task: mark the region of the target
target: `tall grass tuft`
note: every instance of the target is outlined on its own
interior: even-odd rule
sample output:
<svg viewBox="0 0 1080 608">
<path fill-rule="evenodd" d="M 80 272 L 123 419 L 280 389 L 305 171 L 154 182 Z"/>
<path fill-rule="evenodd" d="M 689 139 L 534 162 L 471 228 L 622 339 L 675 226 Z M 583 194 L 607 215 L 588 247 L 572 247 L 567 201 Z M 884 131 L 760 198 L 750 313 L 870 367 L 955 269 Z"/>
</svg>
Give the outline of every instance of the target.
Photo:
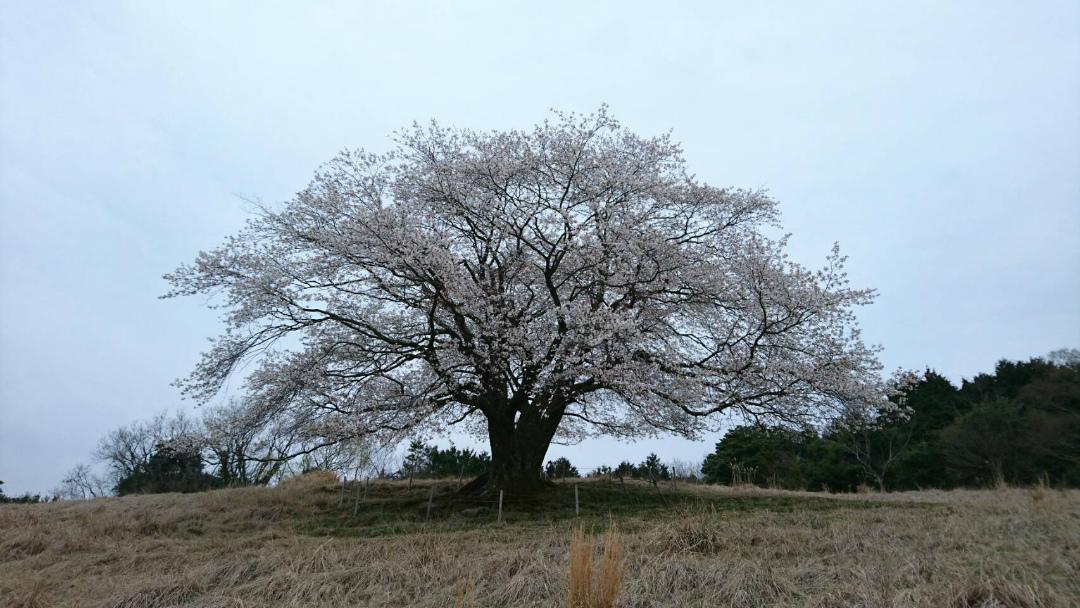
<svg viewBox="0 0 1080 608">
<path fill-rule="evenodd" d="M 1010 487 L 1005 478 L 1002 472 L 1000 470 L 995 473 L 992 486 L 994 490 L 999 491 L 1008 491 Z"/>
<path fill-rule="evenodd" d="M 457 591 L 455 597 L 454 608 L 474 608 L 477 606 L 475 596 L 475 584 L 473 579 L 468 579 Z"/>
<path fill-rule="evenodd" d="M 592 546 L 587 540 L 583 529 L 578 528 L 574 530 L 570 547 L 569 564 L 569 590 L 568 607 L 573 608 L 590 608 L 592 576 Z"/>
<path fill-rule="evenodd" d="M 616 526 L 612 523 L 604 537 L 597 581 L 593 576 L 593 545 L 587 538 L 583 529 L 579 528 L 574 531 L 570 547 L 569 588 L 568 607 L 573 608 L 614 608 L 622 581 L 623 551 Z"/>
<path fill-rule="evenodd" d="M 1049 496 L 1050 490 L 1048 477 L 1045 473 L 1040 476 L 1037 484 L 1032 488 L 1031 493 L 1032 499 L 1037 502 L 1045 499 Z"/>
<path fill-rule="evenodd" d="M 596 587 L 593 607 L 598 608 L 608 608 L 614 606 L 622 581 L 623 549 L 616 525 L 612 521 L 604 538 L 602 555 L 600 565 L 599 580 Z"/>
</svg>

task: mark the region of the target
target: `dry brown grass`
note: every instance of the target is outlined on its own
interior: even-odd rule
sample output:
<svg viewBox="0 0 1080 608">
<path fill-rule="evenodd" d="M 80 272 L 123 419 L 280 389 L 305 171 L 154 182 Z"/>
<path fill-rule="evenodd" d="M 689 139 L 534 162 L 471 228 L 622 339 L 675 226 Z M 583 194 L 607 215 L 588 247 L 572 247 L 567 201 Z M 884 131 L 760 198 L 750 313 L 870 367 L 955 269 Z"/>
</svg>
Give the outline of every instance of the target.
<svg viewBox="0 0 1080 608">
<path fill-rule="evenodd" d="M 156 607 L 347 606 L 566 606 L 570 579 L 567 569 L 575 529 L 583 526 L 570 515 L 521 517 L 497 527 L 491 512 L 469 517 L 446 505 L 429 525 L 423 522 L 428 488 L 421 485 L 410 492 L 404 484 L 376 484 L 361 501 L 361 518 L 352 521 L 352 504 L 338 505 L 338 488 L 321 482 L 274 489 L 231 489 L 191 495 L 156 495 L 34 505 L 0 505 L 0 606 Z M 618 513 L 622 558 L 605 542 L 594 586 L 611 595 L 604 564 L 622 563 L 620 583 L 617 606 L 845 606 L 1066 607 L 1080 604 L 1080 492 L 1041 488 L 835 496 L 743 488 L 683 488 L 698 497 L 641 513 Z M 397 515 L 363 515 L 389 504 L 403 504 Z M 593 581 L 595 548 L 588 547 L 589 581 Z M 608 518 L 600 513 L 583 524 L 603 526 Z M 653 489 L 628 485 L 628 492 L 658 492 Z M 583 509 L 591 495 L 583 483 Z"/>
<path fill-rule="evenodd" d="M 287 477 L 281 481 L 280 486 L 285 488 L 294 487 L 318 487 L 326 485 L 332 485 L 340 483 L 340 478 L 335 472 L 327 470 L 313 470 L 304 473 Z"/>
<path fill-rule="evenodd" d="M 604 537 L 599 573 L 595 581 L 592 570 L 594 548 L 592 542 L 588 540 L 583 529 L 579 527 L 574 531 L 569 551 L 568 608 L 613 608 L 620 592 L 622 577 L 623 554 L 616 524 L 612 523 Z"/>
<path fill-rule="evenodd" d="M 569 554 L 568 593 L 568 608 L 591 608 L 592 600 L 592 545 L 586 539 L 584 529 L 578 528 L 574 532 L 571 542 Z"/>
</svg>

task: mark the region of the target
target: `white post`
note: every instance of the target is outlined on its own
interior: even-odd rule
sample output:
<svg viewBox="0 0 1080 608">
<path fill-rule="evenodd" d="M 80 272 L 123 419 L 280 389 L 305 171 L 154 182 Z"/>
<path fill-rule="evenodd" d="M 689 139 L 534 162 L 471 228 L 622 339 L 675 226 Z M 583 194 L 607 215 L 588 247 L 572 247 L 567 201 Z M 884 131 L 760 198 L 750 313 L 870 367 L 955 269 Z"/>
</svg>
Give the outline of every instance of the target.
<svg viewBox="0 0 1080 608">
<path fill-rule="evenodd" d="M 503 494 L 503 490 L 500 490 L 499 494 L 498 511 L 498 523 L 501 523 L 502 519 Z"/>
<path fill-rule="evenodd" d="M 580 513 L 579 504 L 579 488 L 578 483 L 575 482 L 574 488 L 575 492 L 575 514 L 577 517 Z"/>
</svg>

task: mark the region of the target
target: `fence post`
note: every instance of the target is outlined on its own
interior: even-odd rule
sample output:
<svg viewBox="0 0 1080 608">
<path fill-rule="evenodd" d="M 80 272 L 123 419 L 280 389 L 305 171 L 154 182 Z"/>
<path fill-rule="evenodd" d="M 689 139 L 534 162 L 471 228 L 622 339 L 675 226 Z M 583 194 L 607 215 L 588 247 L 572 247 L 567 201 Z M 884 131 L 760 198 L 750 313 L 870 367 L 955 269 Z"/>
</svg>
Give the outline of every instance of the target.
<svg viewBox="0 0 1080 608">
<path fill-rule="evenodd" d="M 341 482 L 341 486 L 339 494 L 339 508 L 343 504 L 345 484 L 346 484 L 347 476 L 343 476 Z"/>
<path fill-rule="evenodd" d="M 426 520 L 430 520 L 430 517 L 435 486 L 436 485 L 432 484 L 429 494 L 429 499 L 427 505 L 427 509 Z"/>
<path fill-rule="evenodd" d="M 503 495 L 503 490 L 499 491 L 498 514 L 498 524 L 499 522 L 501 525 L 502 519 Z"/>
<path fill-rule="evenodd" d="M 354 518 L 358 513 L 358 509 L 362 484 L 357 484 L 356 492 L 354 500 L 354 505 L 353 514 Z"/>
<path fill-rule="evenodd" d="M 459 489 L 462 487 L 463 483 L 463 477 L 464 473 L 465 463 L 463 462 L 460 470 L 458 483 Z"/>
<path fill-rule="evenodd" d="M 580 512 L 579 505 L 579 486 L 576 481 L 574 485 L 575 497 L 575 516 L 579 516 Z"/>
</svg>

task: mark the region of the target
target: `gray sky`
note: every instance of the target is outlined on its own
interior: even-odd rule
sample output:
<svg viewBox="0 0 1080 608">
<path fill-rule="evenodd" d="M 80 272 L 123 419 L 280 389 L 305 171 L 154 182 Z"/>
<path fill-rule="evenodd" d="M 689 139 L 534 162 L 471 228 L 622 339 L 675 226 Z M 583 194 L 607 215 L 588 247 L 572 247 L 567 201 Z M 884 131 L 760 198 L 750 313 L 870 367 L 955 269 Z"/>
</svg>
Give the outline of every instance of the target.
<svg viewBox="0 0 1080 608">
<path fill-rule="evenodd" d="M 53 489 L 67 469 L 87 459 L 102 433 L 167 408 L 190 407 L 168 383 L 188 372 L 219 324 L 199 299 L 160 301 L 163 274 L 239 229 L 248 209 L 241 196 L 280 202 L 304 186 L 318 165 L 346 146 L 386 151 L 392 131 L 419 119 L 484 129 L 532 126 L 552 107 L 588 113 L 605 101 L 624 124 L 644 135 L 672 129 L 696 175 L 715 185 L 766 187 L 780 200 L 795 259 L 817 266 L 836 240 L 848 256 L 852 283 L 880 289 L 879 301 L 860 315 L 868 342 L 883 344 L 886 367 L 935 368 L 955 380 L 989 369 L 999 358 L 1026 358 L 1080 342 L 1080 3 L 1064 2 L 747 3 L 743 2 L 437 3 L 111 3 L 6 1 L 0 11 L 0 474 L 8 494 Z M 551 451 L 589 467 L 657 451 L 667 458 L 701 459 L 717 438 L 698 443 L 667 439 L 627 445 L 601 439 Z"/>
</svg>

